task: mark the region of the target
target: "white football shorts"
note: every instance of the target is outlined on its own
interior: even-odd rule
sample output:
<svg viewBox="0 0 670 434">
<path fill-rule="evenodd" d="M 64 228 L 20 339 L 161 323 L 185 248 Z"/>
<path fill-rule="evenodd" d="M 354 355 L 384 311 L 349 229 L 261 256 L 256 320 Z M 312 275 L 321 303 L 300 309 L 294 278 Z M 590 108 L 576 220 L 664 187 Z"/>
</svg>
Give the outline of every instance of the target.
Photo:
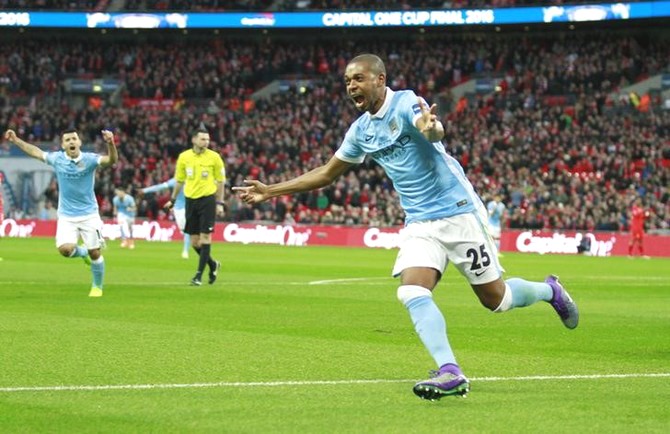
<svg viewBox="0 0 670 434">
<path fill-rule="evenodd" d="M 117 223 L 120 225 L 127 226 L 125 227 L 130 227 L 134 224 L 135 220 L 135 216 L 129 216 L 124 214 L 118 213 L 117 216 Z"/>
<path fill-rule="evenodd" d="M 173 209 L 173 213 L 175 220 L 176 223 L 180 231 L 183 233 L 185 225 L 186 220 L 185 213 L 185 208 L 181 208 L 179 209 Z"/>
<path fill-rule="evenodd" d="M 59 247 L 65 244 L 77 244 L 80 238 L 85 248 L 89 250 L 104 247 L 104 241 L 102 234 L 103 222 L 98 214 L 80 217 L 59 217 L 57 223 L 56 246 Z"/>
<path fill-rule="evenodd" d="M 502 226 L 498 225 L 489 224 L 488 228 L 490 234 L 493 239 L 500 239 L 501 237 L 501 227 Z"/>
<path fill-rule="evenodd" d="M 415 267 L 426 267 L 436 269 L 443 275 L 450 261 L 471 284 L 485 284 L 496 280 L 502 276 L 502 269 L 499 263 L 497 250 L 494 243 L 487 230 L 487 222 L 475 213 L 467 213 L 443 219 L 411 223 L 405 227 L 401 234 L 400 247 L 392 273 L 394 277 L 399 276 L 404 269 Z"/>
</svg>

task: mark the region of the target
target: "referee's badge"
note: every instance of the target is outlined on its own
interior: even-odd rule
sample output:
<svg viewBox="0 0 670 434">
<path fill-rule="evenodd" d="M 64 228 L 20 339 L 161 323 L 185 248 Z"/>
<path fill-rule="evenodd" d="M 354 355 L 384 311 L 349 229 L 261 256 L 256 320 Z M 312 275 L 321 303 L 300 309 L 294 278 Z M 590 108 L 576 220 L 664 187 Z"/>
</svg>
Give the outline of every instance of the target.
<svg viewBox="0 0 670 434">
<path fill-rule="evenodd" d="M 201 173 L 201 178 L 205 179 L 208 178 L 208 171 L 204 170 Z"/>
</svg>

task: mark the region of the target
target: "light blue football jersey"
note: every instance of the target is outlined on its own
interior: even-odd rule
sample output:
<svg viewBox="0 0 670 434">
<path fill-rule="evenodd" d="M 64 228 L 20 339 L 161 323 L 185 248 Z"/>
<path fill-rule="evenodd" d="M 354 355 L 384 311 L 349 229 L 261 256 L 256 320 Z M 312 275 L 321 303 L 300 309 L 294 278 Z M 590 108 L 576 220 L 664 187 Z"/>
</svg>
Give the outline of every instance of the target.
<svg viewBox="0 0 670 434">
<path fill-rule="evenodd" d="M 172 190 L 176 184 L 176 180 L 177 179 L 173 178 L 165 182 L 148 187 L 142 189 L 142 193 L 153 193 L 164 190 Z M 173 209 L 177 209 L 177 210 L 185 208 L 185 202 L 184 189 L 182 188 L 178 194 L 173 205 Z"/>
<path fill-rule="evenodd" d="M 95 171 L 99 165 L 101 156 L 94 153 L 81 153 L 77 159 L 71 159 L 62 151 L 55 152 L 45 152 L 45 162 L 54 168 L 56 175 L 59 189 L 58 212 L 58 217 L 81 217 L 98 214 L 98 204 L 94 193 Z"/>
<path fill-rule="evenodd" d="M 387 87 L 384 104 L 376 114 L 364 113 L 353 123 L 347 132 L 341 146 L 336 152 L 336 157 L 346 162 L 357 164 L 363 162 L 366 155 L 370 155 L 376 162 L 382 166 L 394 185 L 406 214 L 405 223 L 439 219 L 483 209 L 482 203 L 457 160 L 447 154 L 441 141 L 430 143 L 415 125 L 415 121 L 421 114 L 417 96 L 412 90 L 393 91 Z"/>
<path fill-rule="evenodd" d="M 493 200 L 487 203 L 487 207 L 489 218 L 488 220 L 490 225 L 496 227 L 500 227 L 502 218 L 505 208 L 503 203 Z"/>
<path fill-rule="evenodd" d="M 116 207 L 117 213 L 121 214 L 127 217 L 135 217 L 136 213 L 135 209 L 136 203 L 134 198 L 130 195 L 126 194 L 122 200 L 118 195 L 113 198 L 113 205 Z"/>
</svg>

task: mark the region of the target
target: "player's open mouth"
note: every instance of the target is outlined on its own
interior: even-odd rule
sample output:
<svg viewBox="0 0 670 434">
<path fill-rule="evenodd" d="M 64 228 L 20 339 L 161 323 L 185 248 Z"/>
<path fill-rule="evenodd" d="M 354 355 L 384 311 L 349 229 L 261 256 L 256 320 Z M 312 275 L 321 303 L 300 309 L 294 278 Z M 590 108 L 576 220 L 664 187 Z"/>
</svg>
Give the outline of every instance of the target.
<svg viewBox="0 0 670 434">
<path fill-rule="evenodd" d="M 357 106 L 364 104 L 365 98 L 363 95 L 352 95 L 351 98 Z"/>
<path fill-rule="evenodd" d="M 69 149 L 71 151 L 73 151 L 77 148 L 74 146 L 70 146 Z"/>
</svg>

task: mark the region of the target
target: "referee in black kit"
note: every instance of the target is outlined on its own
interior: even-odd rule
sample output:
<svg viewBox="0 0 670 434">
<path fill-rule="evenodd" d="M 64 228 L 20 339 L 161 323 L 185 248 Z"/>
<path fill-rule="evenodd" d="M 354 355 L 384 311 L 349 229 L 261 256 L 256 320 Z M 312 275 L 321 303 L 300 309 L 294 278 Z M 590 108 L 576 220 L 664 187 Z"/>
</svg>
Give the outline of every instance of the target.
<svg viewBox="0 0 670 434">
<path fill-rule="evenodd" d="M 219 153 L 208 149 L 210 142 L 210 136 L 207 130 L 202 126 L 193 132 L 191 139 L 192 147 L 180 154 L 177 160 L 175 172 L 176 183 L 171 196 L 171 200 L 165 204 L 165 208 L 171 208 L 178 194 L 183 187 L 186 201 L 185 207 L 186 221 L 184 231 L 191 236 L 191 245 L 200 257 L 197 271 L 190 284 L 196 286 L 202 285 L 202 275 L 207 264 L 209 268 L 209 284 L 213 284 L 216 280 L 221 264 L 211 257 L 211 245 L 216 216 L 224 216 L 224 185 L 226 180 L 224 163 Z"/>
</svg>

